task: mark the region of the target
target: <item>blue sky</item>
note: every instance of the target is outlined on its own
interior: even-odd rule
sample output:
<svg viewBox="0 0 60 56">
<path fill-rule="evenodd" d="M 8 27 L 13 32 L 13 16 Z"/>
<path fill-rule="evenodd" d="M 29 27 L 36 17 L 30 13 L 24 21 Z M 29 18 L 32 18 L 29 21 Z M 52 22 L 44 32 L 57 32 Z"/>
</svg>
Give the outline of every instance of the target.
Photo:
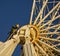
<svg viewBox="0 0 60 56">
<path fill-rule="evenodd" d="M 1 41 L 3 37 L 3 42 L 5 39 L 4 38 L 8 37 L 7 36 L 7 34 L 10 30 L 13 24 L 14 25 L 17 23 L 21 25 L 21 26 L 29 23 L 29 20 L 31 8 L 32 4 L 32 0 L 0 0 L 0 39 Z"/>
<path fill-rule="evenodd" d="M 20 26 L 24 25 L 29 23 L 29 19 L 32 5 L 32 1 L 34 0 L 0 0 L 0 41 L 5 41 L 7 39 L 8 35 L 7 33 L 9 32 L 12 26 L 13 25 L 18 24 L 16 23 L 20 24 Z M 20 56 L 20 46 L 18 45 L 15 52 L 14 52 L 13 56 Z"/>
</svg>

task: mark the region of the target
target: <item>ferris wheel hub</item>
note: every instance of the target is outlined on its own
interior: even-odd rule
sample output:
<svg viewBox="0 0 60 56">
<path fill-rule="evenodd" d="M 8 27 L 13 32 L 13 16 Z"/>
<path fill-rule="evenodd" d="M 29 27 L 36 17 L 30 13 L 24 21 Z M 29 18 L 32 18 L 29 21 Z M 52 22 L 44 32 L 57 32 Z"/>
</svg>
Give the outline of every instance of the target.
<svg viewBox="0 0 60 56">
<path fill-rule="evenodd" d="M 19 29 L 19 31 L 21 36 L 24 37 L 25 37 L 25 38 L 25 39 L 23 38 L 20 38 L 23 40 L 24 39 L 24 41 L 25 41 L 26 38 L 26 36 L 24 35 L 27 33 L 28 35 L 28 31 L 26 33 L 27 27 L 28 29 L 29 27 L 30 34 L 28 38 L 31 40 L 29 41 L 32 41 L 38 37 L 39 35 L 39 28 L 35 27 L 37 26 L 31 25 L 26 25 L 22 27 Z M 23 42 L 24 43 L 26 42 L 20 41 L 22 42 L 21 43 Z"/>
<path fill-rule="evenodd" d="M 38 32 L 40 32 L 38 27 L 34 25 L 28 25 L 28 26 L 30 29 L 30 35 L 32 39 L 32 40 L 38 37 L 40 33 Z"/>
</svg>

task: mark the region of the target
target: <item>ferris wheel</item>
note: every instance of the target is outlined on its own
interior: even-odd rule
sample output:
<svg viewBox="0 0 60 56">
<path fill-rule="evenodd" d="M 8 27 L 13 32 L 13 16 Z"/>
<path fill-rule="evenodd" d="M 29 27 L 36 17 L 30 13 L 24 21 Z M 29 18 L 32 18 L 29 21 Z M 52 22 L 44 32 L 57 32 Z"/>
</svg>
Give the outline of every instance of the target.
<svg viewBox="0 0 60 56">
<path fill-rule="evenodd" d="M 6 41 L 5 43 L 1 42 L 0 43 L 0 56 L 11 56 L 12 55 L 14 51 L 16 46 L 19 44 L 21 44 L 23 47 L 21 52 L 21 56 L 60 56 L 60 1 L 58 0 L 59 1 L 55 0 L 33 0 L 32 10 L 31 13 L 30 20 L 29 24 L 22 26 L 19 30 L 18 28 L 17 34 L 13 35 L 11 39 Z"/>
</svg>

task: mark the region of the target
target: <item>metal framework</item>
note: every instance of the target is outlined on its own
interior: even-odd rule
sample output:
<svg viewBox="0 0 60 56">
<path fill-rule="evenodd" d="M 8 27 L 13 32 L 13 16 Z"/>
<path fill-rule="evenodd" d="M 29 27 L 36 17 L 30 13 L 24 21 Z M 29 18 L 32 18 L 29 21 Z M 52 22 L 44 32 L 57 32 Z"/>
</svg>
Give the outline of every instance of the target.
<svg viewBox="0 0 60 56">
<path fill-rule="evenodd" d="M 0 42 L 0 56 L 12 56 L 13 53 L 15 49 L 18 44 L 21 44 L 23 47 L 21 54 L 21 56 L 60 56 L 60 1 L 55 0 L 49 1 L 51 0 L 33 0 L 32 10 L 31 13 L 30 20 L 29 24 L 28 24 L 24 26 L 19 29 L 18 28 L 17 34 L 13 35 L 11 39 L 6 41 L 7 42 Z"/>
</svg>

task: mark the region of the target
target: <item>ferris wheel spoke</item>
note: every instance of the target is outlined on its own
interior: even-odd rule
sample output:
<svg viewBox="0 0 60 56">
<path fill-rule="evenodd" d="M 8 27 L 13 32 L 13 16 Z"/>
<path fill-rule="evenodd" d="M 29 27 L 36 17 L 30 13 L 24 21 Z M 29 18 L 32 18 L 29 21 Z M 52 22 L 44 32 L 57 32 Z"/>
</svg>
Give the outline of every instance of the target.
<svg viewBox="0 0 60 56">
<path fill-rule="evenodd" d="M 49 55 L 44 51 L 42 47 L 39 46 L 37 42 L 35 42 L 35 44 L 38 48 L 39 49 L 43 52 L 41 53 L 43 53 L 47 56 Z"/>
<path fill-rule="evenodd" d="M 60 2 L 52 9 L 51 10 L 40 22 L 36 25 L 39 26 L 50 14 L 56 9 L 57 9 L 60 4 Z"/>
<path fill-rule="evenodd" d="M 54 27 L 56 26 L 48 27 L 49 28 L 45 29 L 40 31 L 41 32 L 48 31 L 50 29 L 54 29 L 54 32 L 58 32 L 56 31 L 60 32 L 58 31 L 60 28 L 60 23 L 59 26 L 58 25 L 55 25 L 58 26 L 57 28 L 51 28 Z"/>
<path fill-rule="evenodd" d="M 44 10 L 46 5 L 47 5 L 48 0 L 44 1 L 43 5 L 39 13 L 38 14 L 38 15 L 35 20 L 34 22 L 34 26 L 37 22 L 37 21 L 39 18 L 39 16 L 41 20 L 42 18 L 43 10 Z"/>
<path fill-rule="evenodd" d="M 60 39 L 60 36 L 59 36 L 55 39 Z"/>
<path fill-rule="evenodd" d="M 57 19 L 59 18 L 60 20 L 60 15 L 59 15 L 54 18 Z M 47 28 L 49 28 L 52 23 L 50 23 Z"/>
<path fill-rule="evenodd" d="M 30 20 L 30 24 L 32 24 L 32 20 L 35 7 L 35 0 L 33 2 L 33 4 L 31 13 Z"/>
<path fill-rule="evenodd" d="M 60 40 L 56 39 L 49 38 L 43 37 L 39 37 L 39 39 L 50 40 L 54 42 L 57 41 L 55 42 L 60 42 Z"/>
<path fill-rule="evenodd" d="M 47 4 L 47 9 L 49 13 L 49 9 Z M 51 19 L 51 14 L 50 17 Z"/>
<path fill-rule="evenodd" d="M 55 18 L 60 18 L 60 15 L 59 15 Z"/>
<path fill-rule="evenodd" d="M 48 22 L 41 26 L 39 27 L 41 28 L 45 27 L 45 26 L 50 24 L 55 20 L 59 18 L 54 16 L 59 12 L 58 11 L 59 9 L 58 7 L 58 9 L 55 14 L 55 15 L 53 15 L 52 19 L 48 21 Z M 60 15 L 59 16 L 60 18 Z"/>
<path fill-rule="evenodd" d="M 45 33 L 40 33 L 40 35 L 48 35 L 48 34 L 52 35 L 56 34 L 59 35 L 60 33 L 60 32 L 49 32 Z"/>
<path fill-rule="evenodd" d="M 58 28 L 57 26 L 57 30 L 56 28 L 54 32 L 57 32 L 58 29 L 60 29 L 60 25 Z"/>
<path fill-rule="evenodd" d="M 55 21 L 57 19 L 60 19 L 60 15 L 59 15 L 55 17 Z M 47 28 L 53 23 L 51 22 L 48 26 Z"/>
<path fill-rule="evenodd" d="M 60 46 L 60 42 L 59 44 L 55 44 L 54 47 Z"/>
<path fill-rule="evenodd" d="M 60 28 L 60 26 L 58 27 L 53 31 L 56 32 L 60 32 L 58 31 Z M 57 36 L 56 39 L 59 39 Z M 53 36 L 52 34 L 51 37 Z M 58 36 L 59 36 L 59 35 L 58 34 Z"/>
<path fill-rule="evenodd" d="M 52 46 L 49 45 L 44 42 L 43 42 L 38 39 L 37 40 L 38 42 L 45 45 L 50 48 L 60 53 L 60 50 L 57 49 Z"/>
<path fill-rule="evenodd" d="M 60 1 L 54 1 L 56 2 L 53 1 L 51 2 L 47 2 L 50 3 L 58 3 Z"/>
<path fill-rule="evenodd" d="M 36 46 L 34 47 L 36 52 L 37 56 L 39 55 L 38 50 L 38 48 Z"/>
<path fill-rule="evenodd" d="M 58 24 L 56 25 L 47 27 L 46 29 L 40 30 L 41 32 L 51 29 L 55 29 L 60 26 L 60 24 Z"/>
</svg>

